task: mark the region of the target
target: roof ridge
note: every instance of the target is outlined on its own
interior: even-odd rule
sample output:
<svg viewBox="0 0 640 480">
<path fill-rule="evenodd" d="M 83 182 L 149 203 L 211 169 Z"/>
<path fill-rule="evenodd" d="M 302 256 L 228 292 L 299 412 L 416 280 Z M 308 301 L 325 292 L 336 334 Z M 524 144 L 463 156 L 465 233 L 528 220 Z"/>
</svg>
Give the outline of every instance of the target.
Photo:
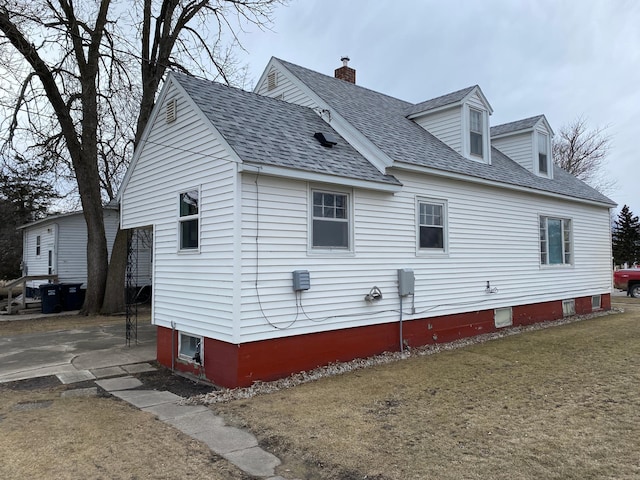
<svg viewBox="0 0 640 480">
<path fill-rule="evenodd" d="M 540 115 L 536 115 L 522 119 L 517 120 L 496 125 L 492 126 L 492 128 L 501 127 L 505 127 L 505 126 L 517 123 L 522 123 L 530 121 L 534 119 L 539 119 L 545 116 L 543 115 L 545 114 L 538 114 Z"/>
<path fill-rule="evenodd" d="M 357 84 L 348 82 L 327 74 L 292 63 L 277 57 L 272 57 L 277 60 L 286 66 L 292 66 L 296 68 L 302 69 L 317 75 L 320 75 L 329 79 L 342 82 L 341 84 L 351 85 L 347 88 L 356 88 L 368 91 L 377 95 L 383 96 L 398 102 L 402 102 L 412 106 L 412 102 L 398 98 L 382 92 L 377 91 L 367 87 Z"/>
</svg>

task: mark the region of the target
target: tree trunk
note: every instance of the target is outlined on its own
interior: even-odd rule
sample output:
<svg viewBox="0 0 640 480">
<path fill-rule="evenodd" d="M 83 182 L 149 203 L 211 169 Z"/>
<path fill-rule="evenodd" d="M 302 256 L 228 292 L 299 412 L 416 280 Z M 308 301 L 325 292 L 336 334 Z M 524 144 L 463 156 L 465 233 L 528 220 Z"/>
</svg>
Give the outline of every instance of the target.
<svg viewBox="0 0 640 480">
<path fill-rule="evenodd" d="M 112 314 L 121 312 L 125 310 L 125 279 L 128 255 L 128 230 L 118 229 L 112 250 L 108 271 L 105 294 L 101 312 L 103 314 Z"/>
</svg>

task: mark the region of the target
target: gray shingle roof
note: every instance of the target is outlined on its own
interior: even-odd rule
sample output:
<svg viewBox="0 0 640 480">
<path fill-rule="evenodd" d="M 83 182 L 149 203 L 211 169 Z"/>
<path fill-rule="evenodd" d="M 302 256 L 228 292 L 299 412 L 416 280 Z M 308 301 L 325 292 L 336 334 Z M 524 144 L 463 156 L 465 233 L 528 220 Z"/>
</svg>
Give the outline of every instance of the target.
<svg viewBox="0 0 640 480">
<path fill-rule="evenodd" d="M 180 84 L 244 162 L 281 167 L 393 185 L 401 185 L 393 176 L 382 174 L 339 135 L 311 109 L 205 80 L 181 74 L 172 73 L 173 78 Z M 331 133 L 339 139 L 338 144 L 331 148 L 323 147 L 313 135 L 317 132 Z"/>
<path fill-rule="evenodd" d="M 536 116 L 520 120 L 491 127 L 490 132 L 491 137 L 493 137 L 509 133 L 526 130 L 533 128 L 544 115 L 538 115 Z"/>
<path fill-rule="evenodd" d="M 406 113 L 407 118 L 408 117 L 415 114 L 429 111 L 441 107 L 462 101 L 477 85 L 476 85 L 463 89 L 422 102 L 412 106 Z"/>
<path fill-rule="evenodd" d="M 292 74 L 305 84 L 335 111 L 365 136 L 394 161 L 394 166 L 405 164 L 415 165 L 490 181 L 612 205 L 613 201 L 569 174 L 554 166 L 554 179 L 538 177 L 495 149 L 492 149 L 492 164 L 488 165 L 466 159 L 413 121 L 406 118 L 406 112 L 414 106 L 409 103 L 278 59 L 281 64 Z"/>
</svg>

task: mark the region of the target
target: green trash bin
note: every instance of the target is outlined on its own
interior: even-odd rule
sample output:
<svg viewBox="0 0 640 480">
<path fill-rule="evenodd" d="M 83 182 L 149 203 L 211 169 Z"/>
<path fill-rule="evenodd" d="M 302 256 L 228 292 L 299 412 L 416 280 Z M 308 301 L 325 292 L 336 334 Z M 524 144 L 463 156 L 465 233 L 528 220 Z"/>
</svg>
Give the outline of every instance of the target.
<svg viewBox="0 0 640 480">
<path fill-rule="evenodd" d="M 39 286 L 41 301 L 41 310 L 43 314 L 58 313 L 62 311 L 60 288 L 59 284 L 44 284 Z"/>
</svg>

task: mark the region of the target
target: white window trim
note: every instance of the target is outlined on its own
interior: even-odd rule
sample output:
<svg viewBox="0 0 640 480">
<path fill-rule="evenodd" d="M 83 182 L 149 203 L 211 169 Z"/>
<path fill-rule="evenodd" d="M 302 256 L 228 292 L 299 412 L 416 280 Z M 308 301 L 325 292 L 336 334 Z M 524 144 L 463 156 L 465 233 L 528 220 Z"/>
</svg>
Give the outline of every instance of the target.
<svg viewBox="0 0 640 480">
<path fill-rule="evenodd" d="M 591 302 L 592 311 L 595 311 L 602 310 L 602 297 L 599 293 L 598 295 L 592 295 Z M 593 304 L 597 298 L 597 306 Z"/>
<path fill-rule="evenodd" d="M 308 185 L 307 200 L 308 198 L 307 229 L 307 253 L 312 256 L 321 255 L 331 255 L 352 256 L 355 254 L 354 241 L 354 226 L 355 222 L 354 211 L 354 204 L 355 202 L 353 190 L 351 189 L 338 188 L 332 185 Z M 348 235 L 348 248 L 332 247 L 313 247 L 313 192 L 321 192 L 325 193 L 347 195 Z"/>
<path fill-rule="evenodd" d="M 542 177 L 549 178 L 553 178 L 553 168 L 552 153 L 551 136 L 549 133 L 537 130 L 535 131 L 534 146 L 535 144 L 534 153 L 534 170 L 537 175 Z M 541 172 L 539 168 L 539 135 L 545 135 L 547 139 L 546 143 L 547 145 L 547 172 Z"/>
<path fill-rule="evenodd" d="M 475 107 L 466 103 L 463 105 L 462 118 L 462 140 L 463 156 L 468 159 L 485 164 L 491 164 L 489 129 L 489 112 L 484 109 Z M 470 138 L 470 110 L 481 112 L 483 125 L 483 157 L 471 153 Z"/>
<path fill-rule="evenodd" d="M 573 268 L 575 263 L 574 235 L 575 227 L 574 221 L 572 217 L 564 217 L 556 215 L 540 214 L 539 213 L 537 225 L 538 239 L 537 245 L 538 249 L 538 255 L 541 268 Z M 542 218 L 562 220 L 563 253 L 562 251 L 563 259 L 563 263 L 553 264 L 549 263 L 549 252 L 548 229 L 547 230 L 546 249 L 547 263 L 543 263 L 542 260 L 540 246 L 540 222 Z M 564 247 L 564 223 L 565 219 L 569 221 L 571 225 L 571 236 L 570 240 L 571 256 L 571 263 L 564 263 L 565 252 Z"/>
<path fill-rule="evenodd" d="M 176 196 L 176 222 L 177 228 L 176 232 L 177 248 L 177 252 L 181 254 L 193 254 L 200 253 L 201 243 L 201 232 L 202 224 L 201 220 L 202 204 L 202 197 L 201 186 L 195 186 L 197 187 L 184 188 L 179 190 Z M 185 249 L 181 248 L 181 224 L 186 221 L 198 219 L 198 244 L 197 248 L 187 248 Z M 180 216 L 180 195 L 194 190 L 198 191 L 198 212 L 196 215 L 184 216 Z"/>
<path fill-rule="evenodd" d="M 42 248 L 41 235 L 37 235 L 36 238 L 36 249 L 35 254 L 36 252 L 36 257 L 40 257 L 41 255 Z"/>
<path fill-rule="evenodd" d="M 448 232 L 449 228 L 448 213 L 448 204 L 447 200 L 427 197 L 417 196 L 415 202 L 415 229 L 416 255 L 421 256 L 425 256 L 434 255 L 439 256 L 448 255 L 449 249 Z M 443 228 L 443 249 L 429 248 L 420 248 L 420 203 L 427 203 L 442 206 Z"/>
<path fill-rule="evenodd" d="M 186 355 L 182 353 L 182 335 L 190 337 L 195 338 L 200 342 L 200 357 L 201 361 L 200 365 L 204 365 L 204 336 L 196 335 L 182 331 L 178 331 L 178 358 L 189 363 L 195 364 L 193 357 Z"/>
</svg>

